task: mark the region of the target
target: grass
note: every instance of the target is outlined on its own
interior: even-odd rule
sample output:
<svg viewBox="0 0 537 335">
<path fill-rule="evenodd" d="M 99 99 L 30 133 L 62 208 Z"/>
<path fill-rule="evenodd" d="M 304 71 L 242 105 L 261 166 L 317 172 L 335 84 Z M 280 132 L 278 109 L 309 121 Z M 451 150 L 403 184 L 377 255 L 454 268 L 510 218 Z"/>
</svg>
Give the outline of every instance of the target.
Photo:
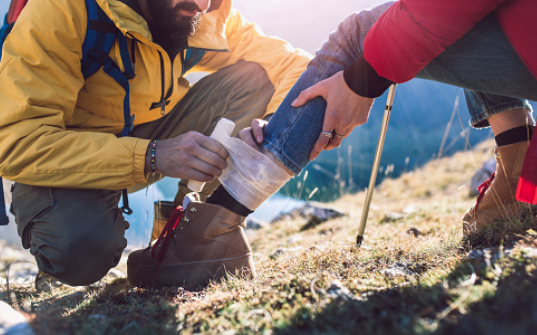
<svg viewBox="0 0 537 335">
<path fill-rule="evenodd" d="M 204 290 L 190 292 L 179 288 L 157 289 L 140 289 L 130 286 L 125 279 L 107 280 L 103 286 L 92 288 L 61 288 L 40 296 L 29 288 L 1 288 L 0 298 L 33 315 L 32 326 L 37 334 L 153 334 L 349 334 L 533 334 L 537 321 L 537 260 L 527 256 L 526 247 L 537 247 L 537 225 L 532 212 L 519 216 L 512 229 L 506 229 L 505 224 L 472 239 L 463 239 L 461 219 L 464 212 L 473 202 L 466 186 L 478 162 L 483 161 L 490 153 L 490 142 L 474 150 L 474 154 L 464 153 L 434 161 L 417 171 L 408 173 L 395 180 L 385 180 L 375 192 L 362 249 L 355 248 L 355 240 L 365 194 L 346 195 L 333 204 L 349 214 L 301 231 L 307 220 L 284 220 L 260 231 L 248 231 L 259 276 L 250 281 L 234 278 L 210 285 Z M 468 259 L 466 255 L 472 249 L 497 246 L 501 257 L 481 261 Z M 511 253 L 502 253 L 506 247 L 515 247 Z"/>
</svg>

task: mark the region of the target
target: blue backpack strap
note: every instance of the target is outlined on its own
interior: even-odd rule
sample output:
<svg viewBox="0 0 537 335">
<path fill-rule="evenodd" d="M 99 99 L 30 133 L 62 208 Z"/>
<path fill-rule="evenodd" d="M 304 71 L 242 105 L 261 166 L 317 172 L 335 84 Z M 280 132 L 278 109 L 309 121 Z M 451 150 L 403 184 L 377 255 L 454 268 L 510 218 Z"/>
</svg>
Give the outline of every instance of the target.
<svg viewBox="0 0 537 335">
<path fill-rule="evenodd" d="M 97 4 L 94 0 L 86 0 L 86 5 L 88 17 L 87 33 L 82 46 L 82 58 L 81 62 L 82 72 L 85 79 L 89 77 L 99 70 L 103 66 L 102 59 L 108 56 L 117 36 L 118 29 Z"/>
<path fill-rule="evenodd" d="M 82 48 L 83 54 L 82 61 L 82 71 L 84 78 L 88 78 L 101 68 L 122 86 L 125 92 L 124 105 L 124 127 L 121 136 L 128 136 L 132 129 L 133 125 L 133 119 L 130 112 L 130 92 L 128 80 L 135 77 L 134 70 L 129 53 L 126 37 L 119 30 L 111 20 L 102 10 L 94 0 L 86 0 L 86 4 L 88 15 L 88 27 L 86 37 Z M 121 58 L 126 72 L 121 72 L 118 66 L 109 56 L 112 46 L 117 39 L 119 45 Z"/>
<path fill-rule="evenodd" d="M 121 136 L 128 136 L 132 129 L 133 125 L 133 118 L 130 113 L 130 98 L 129 100 L 130 91 L 129 82 L 127 76 L 122 72 L 120 70 L 116 63 L 109 57 L 104 58 L 102 61 L 104 71 L 120 84 L 125 91 L 124 104 L 124 127 Z M 117 39 L 122 39 L 119 35 Z"/>
<path fill-rule="evenodd" d="M 88 15 L 88 27 L 86 37 L 82 47 L 83 56 L 81 63 L 82 71 L 84 78 L 88 78 L 101 68 L 119 84 L 124 89 L 125 93 L 123 104 L 124 116 L 124 126 L 121 136 L 128 136 L 132 130 L 133 126 L 134 116 L 131 116 L 130 103 L 130 92 L 129 79 L 133 79 L 135 75 L 128 48 L 127 39 L 98 5 L 94 0 L 86 0 L 86 4 Z M 110 51 L 116 40 L 118 41 L 121 59 L 126 72 L 122 72 L 118 66 L 109 56 Z M 127 191 L 123 189 L 123 207 L 120 209 L 126 214 L 132 214 L 133 211 L 129 208 Z"/>
</svg>

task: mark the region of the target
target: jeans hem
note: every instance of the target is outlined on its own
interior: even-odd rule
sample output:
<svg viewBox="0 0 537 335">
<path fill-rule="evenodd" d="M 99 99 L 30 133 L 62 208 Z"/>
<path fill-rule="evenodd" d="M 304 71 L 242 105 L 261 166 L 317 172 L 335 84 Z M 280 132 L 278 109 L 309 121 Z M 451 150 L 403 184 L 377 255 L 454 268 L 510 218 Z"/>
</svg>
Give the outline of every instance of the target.
<svg viewBox="0 0 537 335">
<path fill-rule="evenodd" d="M 490 125 L 487 118 L 495 114 L 514 109 L 520 108 L 524 108 L 530 112 L 532 112 L 532 108 L 527 100 L 519 103 L 512 103 L 508 104 L 498 105 L 491 107 L 484 108 L 482 112 L 476 115 L 472 116 L 469 122 L 472 127 L 477 129 L 489 127 Z"/>
<path fill-rule="evenodd" d="M 301 173 L 302 169 L 295 163 L 286 155 L 275 146 L 271 143 L 264 141 L 261 145 L 261 147 L 269 152 L 274 155 L 277 160 L 278 160 L 288 169 L 295 175 L 297 175 Z"/>
</svg>

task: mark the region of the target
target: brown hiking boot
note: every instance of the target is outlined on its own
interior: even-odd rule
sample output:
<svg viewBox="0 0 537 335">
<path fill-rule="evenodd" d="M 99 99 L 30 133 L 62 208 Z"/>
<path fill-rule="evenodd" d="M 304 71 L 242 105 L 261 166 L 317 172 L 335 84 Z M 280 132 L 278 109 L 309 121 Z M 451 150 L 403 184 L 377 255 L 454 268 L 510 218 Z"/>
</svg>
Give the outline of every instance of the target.
<svg viewBox="0 0 537 335">
<path fill-rule="evenodd" d="M 167 201 L 156 201 L 154 204 L 154 223 L 151 237 L 151 241 L 157 240 L 164 229 L 168 220 L 172 213 L 177 207 L 173 202 Z"/>
<path fill-rule="evenodd" d="M 529 205 L 515 200 L 515 196 L 518 182 L 521 172 L 529 142 L 520 142 L 514 144 L 498 147 L 494 150 L 496 157 L 496 170 L 489 180 L 484 183 L 478 188 L 480 192 L 475 204 L 465 214 L 463 220 L 463 232 L 466 237 L 471 233 L 480 229 L 484 228 L 493 221 L 497 219 L 507 219 L 517 213 L 522 209 Z"/>
<path fill-rule="evenodd" d="M 186 195 L 193 192 L 187 188 L 188 180 L 181 180 L 179 184 L 179 189 L 173 202 L 167 201 L 158 201 L 154 203 L 154 223 L 151 237 L 151 241 L 155 240 L 159 237 L 165 226 L 169 217 L 176 207 L 182 204 Z M 205 185 L 202 191 L 198 193 L 200 201 L 204 202 L 214 191 L 220 184 L 217 178 L 214 181 Z"/>
<path fill-rule="evenodd" d="M 182 286 L 186 288 L 194 288 L 198 286 L 204 286 L 211 280 L 217 280 L 222 278 L 228 273 L 253 278 L 256 274 L 250 247 L 243 230 L 244 224 L 244 218 L 218 205 L 202 203 L 198 201 L 192 201 L 192 196 L 186 196 L 184 204 L 184 213 L 180 207 L 173 212 L 158 240 L 151 247 L 131 253 L 128 258 L 128 278 L 131 284 L 140 287 L 163 286 Z"/>
</svg>

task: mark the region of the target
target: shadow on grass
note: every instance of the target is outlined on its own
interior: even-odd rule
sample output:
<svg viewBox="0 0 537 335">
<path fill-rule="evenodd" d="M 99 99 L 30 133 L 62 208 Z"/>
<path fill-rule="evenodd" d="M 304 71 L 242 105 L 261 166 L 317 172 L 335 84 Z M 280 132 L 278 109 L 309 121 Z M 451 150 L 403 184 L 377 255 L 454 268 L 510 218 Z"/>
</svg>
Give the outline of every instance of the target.
<svg viewBox="0 0 537 335">
<path fill-rule="evenodd" d="M 126 283 L 126 279 L 119 279 L 101 289 L 91 289 L 82 294 L 69 295 L 61 298 L 50 298 L 55 301 L 44 302 L 48 307 L 38 313 L 31 324 L 36 334 L 171 334 L 176 334 L 178 329 L 176 310 L 170 302 L 177 294 L 177 289 L 160 289 L 158 293 L 154 290 L 145 290 L 133 288 Z"/>
<path fill-rule="evenodd" d="M 291 317 L 288 324 L 274 330 L 274 334 L 282 335 L 291 334 L 413 334 L 508 334 L 513 335 L 534 333 L 537 328 L 537 276 L 535 261 L 521 259 L 513 261 L 507 275 L 489 281 L 481 279 L 488 276 L 485 268 L 479 269 L 474 284 L 462 287 L 460 283 L 467 282 L 474 272 L 465 260 L 448 277 L 445 281 L 429 287 L 418 284 L 413 286 L 394 288 L 362 298 L 342 300 L 337 298 L 316 311 L 306 308 L 301 309 Z M 464 303 L 463 298 L 474 303 Z M 482 285 L 485 281 L 489 285 Z"/>
<path fill-rule="evenodd" d="M 31 309 L 38 312 L 31 324 L 38 334 L 175 334 L 181 332 L 211 334 L 256 334 L 265 332 L 273 334 L 391 334 L 532 334 L 537 327 L 537 259 L 525 258 L 522 252 L 513 252 L 511 258 L 503 258 L 496 263 L 464 260 L 446 277 L 436 283 L 423 283 L 415 280 L 405 286 L 398 287 L 387 278 L 387 288 L 381 291 L 362 291 L 360 296 L 349 295 L 331 300 L 326 296 L 315 297 L 312 281 L 300 273 L 279 282 L 270 281 L 270 287 L 236 296 L 226 295 L 219 298 L 211 297 L 211 291 L 189 292 L 179 289 L 138 289 L 128 285 L 125 279 L 117 280 L 103 288 L 40 299 L 41 307 Z M 508 231 L 504 229 L 500 235 L 484 235 L 474 241 L 479 245 L 520 244 L 537 246 L 537 233 L 525 231 L 536 227 L 525 224 Z M 192 304 L 184 316 L 178 313 L 180 304 Z M 260 314 L 264 317 L 247 325 L 248 316 Z M 20 300 L 27 298 L 23 292 L 15 299 Z M 211 302 L 199 304 L 207 296 Z M 325 266 L 335 271 L 330 263 Z"/>
</svg>

